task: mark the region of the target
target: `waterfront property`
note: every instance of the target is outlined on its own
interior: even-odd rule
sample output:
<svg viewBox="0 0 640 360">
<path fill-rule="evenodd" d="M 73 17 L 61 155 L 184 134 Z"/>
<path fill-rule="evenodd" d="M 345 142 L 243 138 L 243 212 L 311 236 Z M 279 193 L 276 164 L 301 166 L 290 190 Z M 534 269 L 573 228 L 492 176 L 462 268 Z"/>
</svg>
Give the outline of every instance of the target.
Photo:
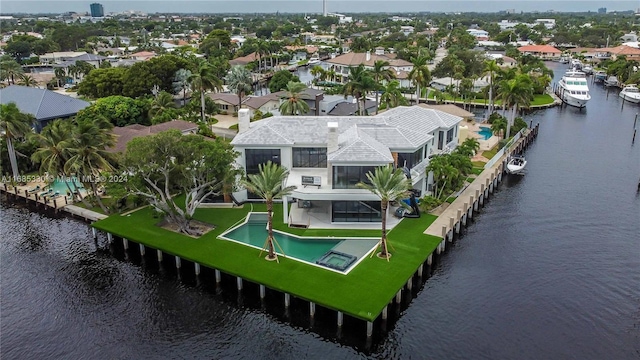
<svg viewBox="0 0 640 360">
<path fill-rule="evenodd" d="M 413 188 L 423 195 L 430 190 L 428 175 L 425 170 L 428 165 L 430 156 L 451 151 L 458 143 L 458 127 L 463 118 L 437 110 L 415 106 L 395 108 L 375 116 L 310 117 L 302 116 L 278 116 L 250 123 L 247 110 L 243 109 L 239 115 L 239 133 L 231 142 L 238 154 L 237 163 L 248 174 L 258 173 L 258 166 L 270 160 L 289 169 L 290 173 L 286 183 L 297 187 L 291 195 L 283 198 L 284 206 L 283 221 L 292 225 L 310 227 L 326 227 L 330 225 L 342 225 L 346 228 L 371 228 L 381 222 L 381 211 L 379 199 L 367 190 L 356 188 L 358 183 L 367 181 L 366 174 L 377 167 L 392 164 L 397 167 L 404 168 L 410 176 Z M 240 201 L 257 198 L 244 189 L 233 194 Z"/>
</svg>

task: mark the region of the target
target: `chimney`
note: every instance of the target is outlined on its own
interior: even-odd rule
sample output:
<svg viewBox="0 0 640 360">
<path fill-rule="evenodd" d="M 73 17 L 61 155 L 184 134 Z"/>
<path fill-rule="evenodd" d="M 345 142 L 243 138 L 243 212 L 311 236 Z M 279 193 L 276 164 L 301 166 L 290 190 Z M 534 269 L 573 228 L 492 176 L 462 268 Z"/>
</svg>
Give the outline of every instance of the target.
<svg viewBox="0 0 640 360">
<path fill-rule="evenodd" d="M 315 95 L 315 115 L 318 116 L 320 115 L 320 103 L 323 99 L 324 98 L 323 93 L 321 93 Z"/>
<path fill-rule="evenodd" d="M 371 55 L 370 51 L 367 51 L 366 54 L 366 61 L 370 61 L 371 59 Z"/>
<path fill-rule="evenodd" d="M 242 133 L 247 131 L 248 129 L 249 131 L 250 123 L 250 113 L 249 109 L 240 109 L 238 112 L 238 133 Z"/>
<path fill-rule="evenodd" d="M 328 125 L 327 146 L 327 154 L 331 153 L 337 150 L 338 150 L 338 122 L 328 122 L 327 125 Z"/>
</svg>

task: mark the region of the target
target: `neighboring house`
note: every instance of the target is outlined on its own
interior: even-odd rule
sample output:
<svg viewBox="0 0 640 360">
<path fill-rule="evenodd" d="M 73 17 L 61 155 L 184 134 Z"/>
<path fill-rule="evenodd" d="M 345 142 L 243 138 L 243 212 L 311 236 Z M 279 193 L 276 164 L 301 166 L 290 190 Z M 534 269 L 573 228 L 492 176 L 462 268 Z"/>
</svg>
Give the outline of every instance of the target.
<svg viewBox="0 0 640 360">
<path fill-rule="evenodd" d="M 457 80 L 450 77 L 441 78 L 433 79 L 430 85 L 434 89 L 442 91 L 446 90 L 449 86 L 453 86 L 456 88 L 459 86 L 460 80 Z M 475 79 L 473 82 L 473 87 L 472 92 L 480 92 L 484 88 L 490 84 L 484 79 Z"/>
<path fill-rule="evenodd" d="M 145 61 L 157 56 L 155 52 L 143 51 L 142 51 L 131 54 L 129 57 L 134 60 L 143 61 Z"/>
<path fill-rule="evenodd" d="M 552 46 L 548 45 L 527 45 L 517 48 L 521 53 L 525 55 L 532 55 L 539 58 L 544 59 L 559 59 L 562 52 L 558 49 Z"/>
<path fill-rule="evenodd" d="M 329 111 L 328 115 L 333 116 L 353 116 L 357 115 L 358 110 L 358 106 L 354 100 L 350 102 L 344 101 L 337 104 Z M 377 107 L 377 103 L 373 100 L 366 99 L 365 102 L 365 106 L 364 110 L 366 115 L 371 115 L 375 113 Z"/>
<path fill-rule="evenodd" d="M 68 67 L 72 65 L 76 65 L 76 61 L 83 61 L 88 63 L 96 68 L 99 68 L 102 61 L 107 60 L 108 58 L 100 55 L 88 54 L 84 54 L 79 56 L 68 58 L 61 62 L 53 65 L 54 68 L 57 67 L 68 69 Z"/>
<path fill-rule="evenodd" d="M 55 119 L 62 119 L 72 117 L 79 111 L 90 105 L 90 103 L 85 101 L 44 89 L 16 85 L 12 85 L 0 90 L 0 103 L 5 104 L 13 102 L 17 105 L 21 112 L 33 115 L 36 120 L 35 128 L 37 132 L 41 131 L 49 122 Z"/>
<path fill-rule="evenodd" d="M 489 34 L 487 31 L 480 29 L 469 29 L 465 31 L 469 32 L 468 33 L 476 38 L 476 40 L 483 41 L 485 41 L 489 39 Z"/>
<path fill-rule="evenodd" d="M 196 134 L 198 129 L 198 125 L 194 123 L 181 120 L 175 120 L 155 125 L 149 126 L 138 124 L 134 124 L 121 127 L 114 127 L 111 133 L 115 135 L 116 143 L 114 147 L 107 149 L 108 152 L 117 153 L 124 152 L 129 141 L 137 137 L 140 137 L 152 135 L 172 129 L 176 129 L 182 132 L 183 135 L 192 134 Z"/>
<path fill-rule="evenodd" d="M 624 45 L 619 46 L 610 48 L 601 48 L 595 49 L 596 53 L 596 59 L 600 60 L 604 60 L 608 59 L 615 60 L 620 56 L 624 56 L 627 60 L 632 61 L 640 61 L 640 49 Z"/>
<path fill-rule="evenodd" d="M 273 94 L 262 96 L 249 96 L 243 100 L 243 107 L 250 110 L 250 116 L 252 119 L 257 109 L 263 114 L 270 113 L 274 114 L 279 112 L 279 108 L 281 101 L 280 96 Z"/>
<path fill-rule="evenodd" d="M 229 113 L 237 112 L 239 103 L 238 102 L 238 97 L 236 94 L 228 93 L 214 93 L 205 95 L 214 101 L 218 106 L 220 110 Z"/>
<path fill-rule="evenodd" d="M 465 110 L 456 105 L 452 104 L 438 104 L 440 105 L 432 104 L 426 104 L 422 103 L 417 106 L 427 109 L 431 109 L 441 111 L 451 115 L 460 117 L 466 120 L 474 120 L 475 114 Z"/>
<path fill-rule="evenodd" d="M 370 52 L 360 53 L 350 52 L 325 61 L 326 65 L 330 67 L 333 67 L 336 74 L 336 81 L 340 83 L 345 83 L 348 81 L 349 69 L 351 67 L 356 67 L 362 64 L 368 69 L 372 69 L 376 61 L 380 60 L 389 62 L 389 68 L 390 68 L 397 72 L 403 71 L 409 73 L 413 68 L 413 64 L 405 60 L 399 59 L 396 58 L 396 54 L 384 54 L 380 55 L 376 54 L 371 54 Z"/>
<path fill-rule="evenodd" d="M 367 222 L 381 222 L 380 199 L 367 190 L 356 188 L 358 183 L 367 181 L 366 174 L 377 167 L 391 164 L 397 167 L 406 167 L 410 175 L 413 188 L 423 194 L 431 190 L 426 171 L 430 155 L 450 151 L 458 145 L 458 126 L 463 119 L 437 110 L 405 106 L 394 108 L 375 116 L 348 116 L 326 117 L 296 116 L 277 116 L 250 123 L 248 111 L 242 110 L 239 115 L 239 132 L 231 143 L 239 154 L 236 162 L 248 174 L 258 173 L 258 166 L 270 160 L 290 170 L 286 185 L 295 185 L 296 189 L 290 195 L 283 198 L 284 209 L 283 220 L 289 223 L 289 203 L 297 201 L 306 202 L 313 208 L 314 216 L 324 216 L 334 223 Z M 240 201 L 256 197 L 244 189 L 233 194 Z"/>
<path fill-rule="evenodd" d="M 69 51 L 67 52 L 58 52 L 46 53 L 39 56 L 40 62 L 43 66 L 44 65 L 58 64 L 66 60 L 88 54 L 85 52 L 77 52 Z"/>
<path fill-rule="evenodd" d="M 319 48 L 317 46 L 309 45 L 304 46 L 287 46 L 283 47 L 292 55 L 292 60 L 297 61 L 301 61 L 307 59 L 309 55 L 317 53 Z"/>
<path fill-rule="evenodd" d="M 256 51 L 245 56 L 239 57 L 236 58 L 229 61 L 230 66 L 240 65 L 245 66 L 250 63 L 258 60 L 258 55 L 257 57 Z"/>
<path fill-rule="evenodd" d="M 324 93 L 322 90 L 307 88 L 301 92 L 301 98 L 306 102 L 309 107 L 309 112 L 305 115 L 320 115 L 320 104 L 324 97 Z M 286 101 L 287 92 L 283 90 L 271 94 L 272 96 L 276 96 Z"/>
<path fill-rule="evenodd" d="M 632 32 L 625 34 L 619 38 L 623 42 L 636 42 L 638 41 L 638 37 L 636 33 L 635 32 Z"/>
</svg>

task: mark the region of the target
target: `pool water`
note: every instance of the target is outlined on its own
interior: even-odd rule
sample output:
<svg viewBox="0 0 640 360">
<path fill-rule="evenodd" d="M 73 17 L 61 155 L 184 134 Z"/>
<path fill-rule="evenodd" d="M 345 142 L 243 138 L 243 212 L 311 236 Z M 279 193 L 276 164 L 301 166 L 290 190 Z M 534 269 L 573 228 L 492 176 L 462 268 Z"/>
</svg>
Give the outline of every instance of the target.
<svg viewBox="0 0 640 360">
<path fill-rule="evenodd" d="M 343 240 L 339 239 L 311 239 L 294 237 L 284 234 L 278 232 L 274 232 L 274 236 L 277 242 L 274 246 L 277 253 L 281 254 L 278 244 L 286 256 L 292 257 L 312 263 L 319 259 Z M 267 237 L 267 231 L 265 223 L 248 222 L 225 234 L 224 237 L 255 246 L 261 248 L 265 245 L 265 241 Z"/>
<path fill-rule="evenodd" d="M 480 127 L 481 130 L 476 132 L 481 135 L 483 140 L 487 140 L 493 136 L 493 134 L 490 127 Z"/>
<path fill-rule="evenodd" d="M 67 193 L 68 189 L 66 182 L 70 182 L 70 186 L 73 191 L 77 186 L 77 188 L 82 190 L 83 186 L 75 177 L 73 178 L 63 179 L 61 178 L 57 179 L 52 182 L 50 186 L 53 191 L 63 195 Z"/>
</svg>

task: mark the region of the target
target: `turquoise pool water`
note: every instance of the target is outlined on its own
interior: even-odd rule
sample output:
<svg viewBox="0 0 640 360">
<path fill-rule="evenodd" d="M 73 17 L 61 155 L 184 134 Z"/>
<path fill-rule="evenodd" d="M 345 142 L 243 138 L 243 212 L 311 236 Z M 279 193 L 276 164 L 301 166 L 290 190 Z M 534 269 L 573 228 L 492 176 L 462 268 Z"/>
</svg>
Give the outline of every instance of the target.
<svg viewBox="0 0 640 360">
<path fill-rule="evenodd" d="M 284 252 L 286 256 L 295 258 L 309 262 L 314 263 L 335 246 L 344 240 L 338 239 L 311 239 L 294 237 L 284 234 L 278 232 L 274 232 L 274 237 Z M 261 248 L 263 247 L 267 236 L 266 224 L 263 222 L 248 222 L 225 234 L 224 237 L 255 246 Z M 281 253 L 280 249 L 276 246 L 276 252 Z"/>
<path fill-rule="evenodd" d="M 64 179 L 60 178 L 61 179 L 57 179 L 52 183 L 51 184 L 51 188 L 54 192 L 58 192 L 62 195 L 66 194 L 68 190 L 68 188 L 66 184 L 67 181 L 70 182 L 71 189 L 75 189 L 74 184 L 78 187 L 76 188 L 82 189 L 83 187 L 81 183 L 75 178 Z"/>
<path fill-rule="evenodd" d="M 493 135 L 493 134 L 490 127 L 480 127 L 481 130 L 476 132 L 479 134 L 484 138 L 481 139 L 486 140 L 492 137 Z"/>
</svg>

